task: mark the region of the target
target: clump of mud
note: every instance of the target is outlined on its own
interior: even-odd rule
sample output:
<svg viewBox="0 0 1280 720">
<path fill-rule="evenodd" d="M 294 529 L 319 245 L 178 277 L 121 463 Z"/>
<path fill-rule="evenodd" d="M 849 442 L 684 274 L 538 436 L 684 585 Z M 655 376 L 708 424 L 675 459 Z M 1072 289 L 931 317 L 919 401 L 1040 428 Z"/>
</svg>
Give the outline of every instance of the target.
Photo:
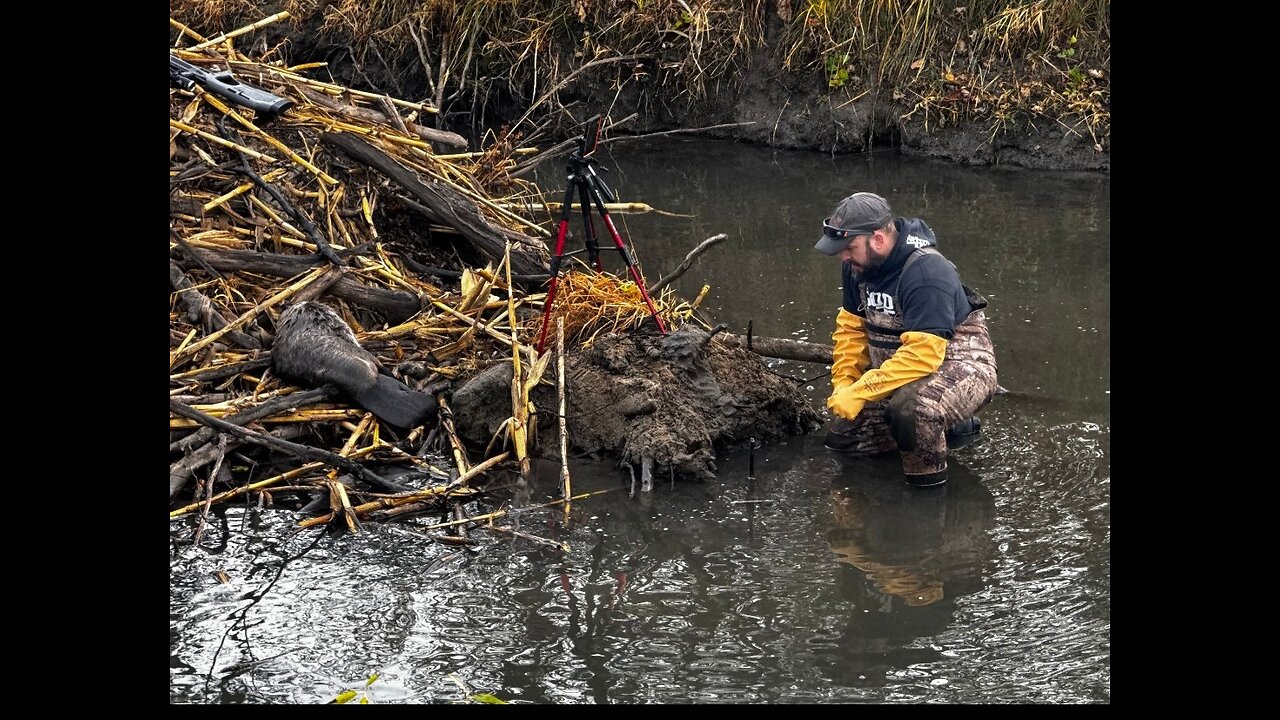
<svg viewBox="0 0 1280 720">
<path fill-rule="evenodd" d="M 715 477 L 715 452 L 752 437 L 763 443 L 815 431 L 821 420 L 793 380 L 770 372 L 760 356 L 744 348 L 724 346 L 703 330 L 687 325 L 667 336 L 638 334 L 603 336 L 566 357 L 566 426 L 572 452 L 609 456 L 639 469 L 644 489 L 649 489 L 655 476 L 705 480 Z M 452 403 L 459 432 L 470 442 L 486 444 L 510 413 L 510 363 L 492 365 L 454 393 Z M 544 456 L 555 457 L 558 452 L 556 413 L 559 407 L 553 362 L 532 397 L 539 411 L 539 450 Z"/>
</svg>

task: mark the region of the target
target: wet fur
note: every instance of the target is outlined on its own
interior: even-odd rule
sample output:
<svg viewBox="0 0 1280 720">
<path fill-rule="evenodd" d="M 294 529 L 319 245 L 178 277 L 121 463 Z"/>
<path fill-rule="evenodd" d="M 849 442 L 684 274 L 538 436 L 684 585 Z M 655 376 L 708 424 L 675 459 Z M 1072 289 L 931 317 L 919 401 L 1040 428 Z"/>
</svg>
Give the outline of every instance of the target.
<svg viewBox="0 0 1280 720">
<path fill-rule="evenodd" d="M 433 397 L 413 390 L 395 378 L 383 372 L 374 355 L 360 346 L 353 331 L 335 311 L 320 302 L 307 301 L 290 306 L 281 316 L 272 353 L 273 367 L 280 376 L 308 387 L 332 384 L 341 389 L 358 404 L 389 424 L 403 428 L 415 427 L 436 414 L 436 402 Z"/>
</svg>

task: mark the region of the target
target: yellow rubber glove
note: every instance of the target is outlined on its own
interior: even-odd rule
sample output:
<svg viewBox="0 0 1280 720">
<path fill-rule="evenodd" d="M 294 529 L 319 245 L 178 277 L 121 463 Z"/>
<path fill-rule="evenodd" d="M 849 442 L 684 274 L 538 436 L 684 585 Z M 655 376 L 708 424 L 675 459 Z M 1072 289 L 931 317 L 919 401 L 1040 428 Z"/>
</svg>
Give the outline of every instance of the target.
<svg viewBox="0 0 1280 720">
<path fill-rule="evenodd" d="M 852 384 L 835 391 L 828 399 L 826 405 L 832 412 L 838 416 L 851 421 L 859 414 L 867 401 L 855 397 L 851 394 Z"/>
<path fill-rule="evenodd" d="M 832 336 L 834 343 L 833 352 L 832 381 L 833 389 L 837 390 L 858 380 L 871 363 L 868 348 L 868 339 L 862 318 L 841 307 L 836 318 L 836 329 Z"/>
<path fill-rule="evenodd" d="M 910 331 L 901 334 L 902 346 L 879 367 L 863 373 L 857 381 L 836 391 L 827 401 L 827 406 L 838 415 L 852 421 L 866 403 L 884 398 L 902 386 L 936 372 L 945 358 L 946 340 L 930 333 Z"/>
</svg>

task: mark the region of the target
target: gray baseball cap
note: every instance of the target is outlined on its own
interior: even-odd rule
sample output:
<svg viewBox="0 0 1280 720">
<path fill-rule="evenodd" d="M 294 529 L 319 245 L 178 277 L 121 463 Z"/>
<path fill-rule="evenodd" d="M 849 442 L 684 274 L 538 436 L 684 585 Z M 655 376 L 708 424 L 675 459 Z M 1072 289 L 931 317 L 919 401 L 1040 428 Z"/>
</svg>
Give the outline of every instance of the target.
<svg viewBox="0 0 1280 720">
<path fill-rule="evenodd" d="M 837 255 L 847 247 L 855 236 L 871 233 L 875 230 L 884 227 L 892 218 L 892 212 L 886 200 L 879 195 L 869 192 L 858 192 L 843 199 L 830 217 L 825 220 L 823 234 L 814 247 L 820 252 L 830 256 Z"/>
</svg>

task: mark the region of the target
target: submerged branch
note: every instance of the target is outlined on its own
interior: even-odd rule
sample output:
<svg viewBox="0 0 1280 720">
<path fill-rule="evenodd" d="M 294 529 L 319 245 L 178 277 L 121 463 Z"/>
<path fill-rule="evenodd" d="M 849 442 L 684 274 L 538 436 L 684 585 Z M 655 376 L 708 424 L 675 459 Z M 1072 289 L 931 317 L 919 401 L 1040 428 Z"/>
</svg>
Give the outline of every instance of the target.
<svg viewBox="0 0 1280 720">
<path fill-rule="evenodd" d="M 748 349 L 760 355 L 782 359 L 830 365 L 833 361 L 833 346 L 795 340 L 754 336 Z M 732 347 L 748 347 L 745 336 L 728 333 L 723 333 L 720 337 L 720 341 Z"/>
</svg>

